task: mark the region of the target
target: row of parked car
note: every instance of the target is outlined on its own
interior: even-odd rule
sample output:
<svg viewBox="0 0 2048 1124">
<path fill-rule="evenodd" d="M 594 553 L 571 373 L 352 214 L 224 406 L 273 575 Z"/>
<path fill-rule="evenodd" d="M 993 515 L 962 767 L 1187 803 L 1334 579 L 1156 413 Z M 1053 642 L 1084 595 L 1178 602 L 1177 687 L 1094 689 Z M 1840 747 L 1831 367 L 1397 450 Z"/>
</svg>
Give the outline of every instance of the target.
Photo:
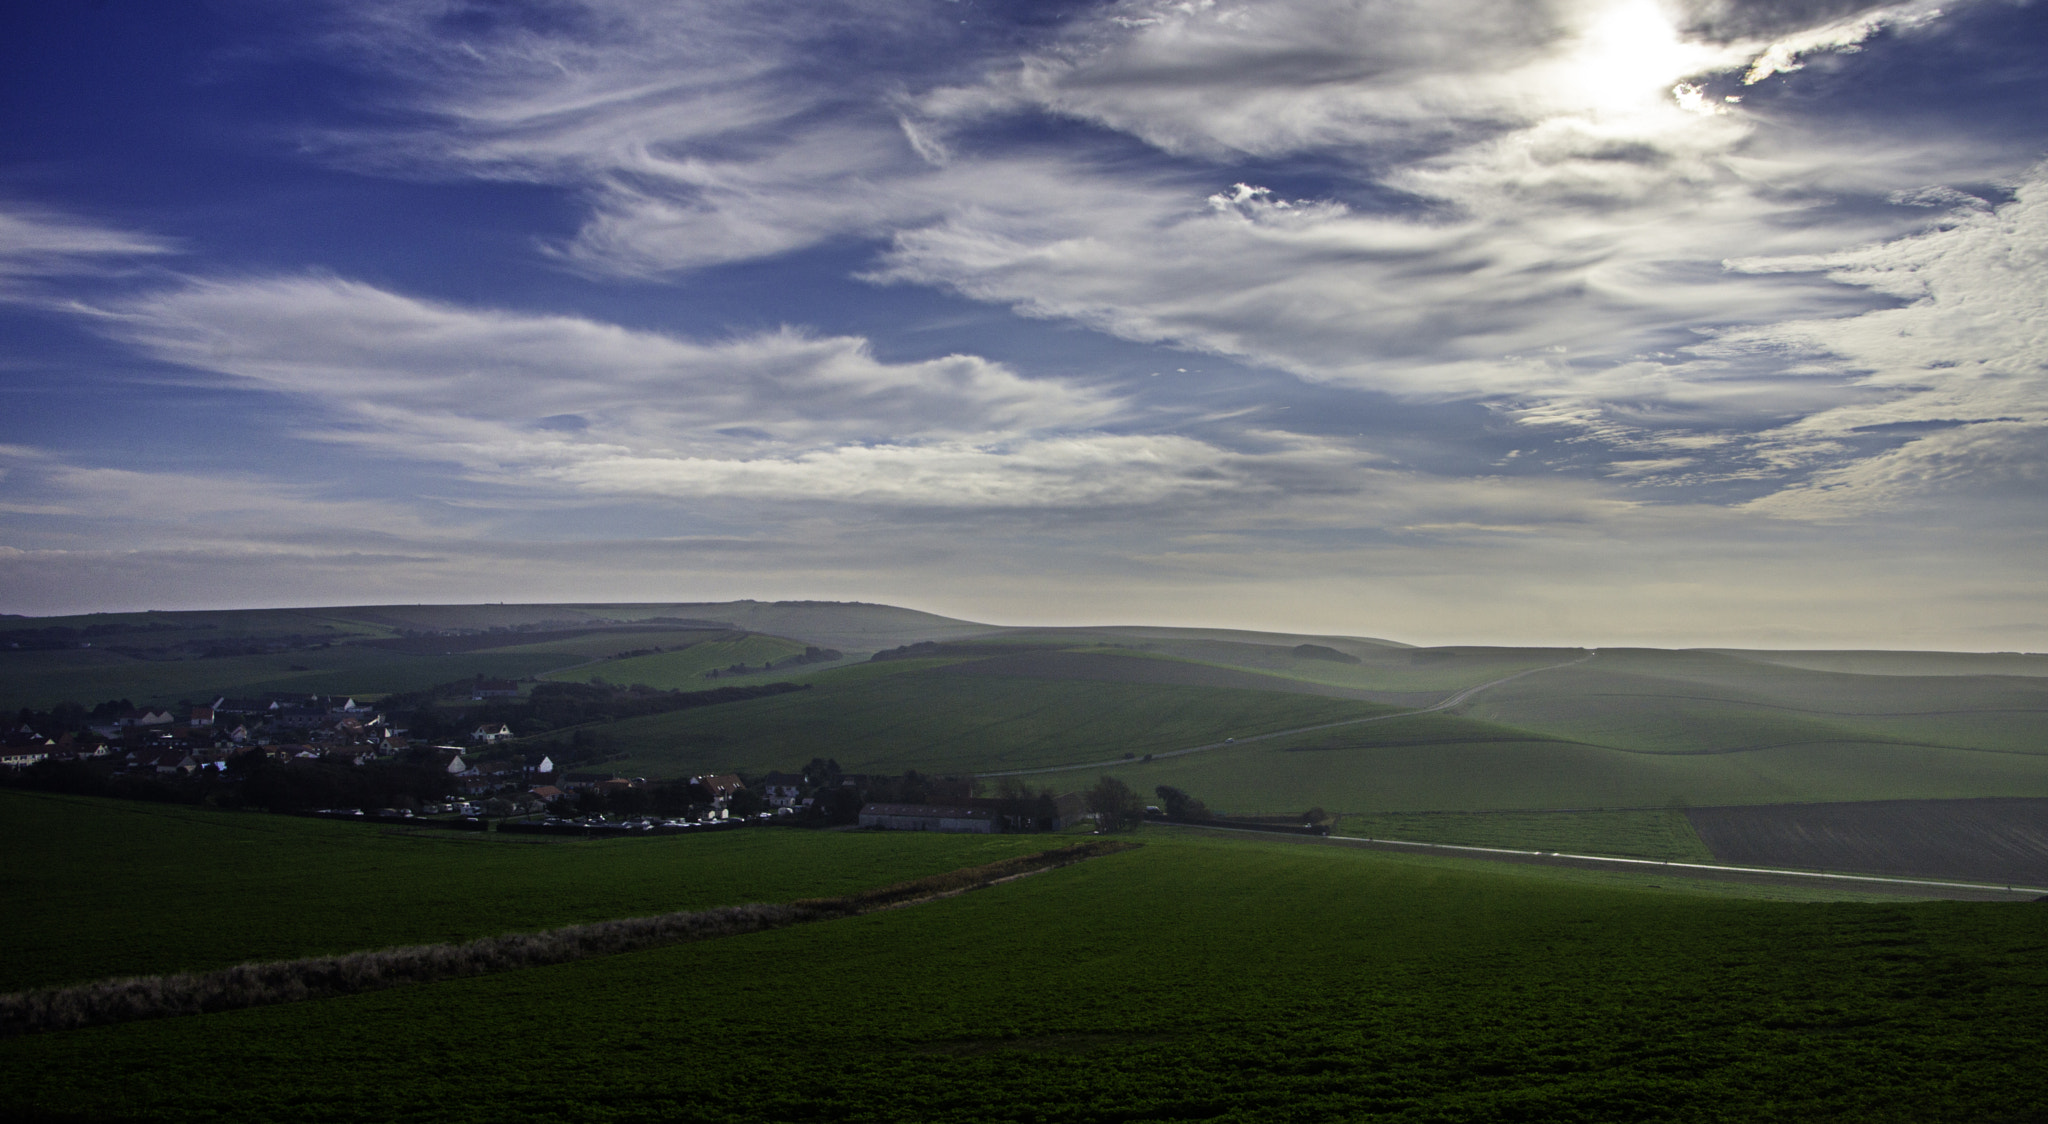
<svg viewBox="0 0 2048 1124">
<path fill-rule="evenodd" d="M 526 821 L 506 821 L 499 824 L 500 832 L 536 834 L 627 836 L 632 835 L 669 835 L 707 831 L 730 830 L 758 820 L 773 819 L 765 815 L 751 819 L 738 817 L 724 820 L 697 821 L 644 817 L 613 820 L 593 816 L 577 818 L 551 817 L 538 822 Z"/>
<path fill-rule="evenodd" d="M 497 826 L 501 832 L 534 834 L 591 835 L 669 835 L 700 831 L 726 830 L 774 820 L 774 813 L 763 812 L 754 816 L 701 821 L 646 816 L 613 820 L 601 816 L 571 817 L 549 817 L 542 820 L 503 820 Z M 421 825 L 485 830 L 487 826 L 475 804 L 425 805 L 417 815 L 410 810 L 382 809 L 369 813 L 362 809 L 321 809 L 311 814 L 316 816 L 388 823 L 416 823 Z M 452 813 L 457 818 L 427 818 Z"/>
</svg>

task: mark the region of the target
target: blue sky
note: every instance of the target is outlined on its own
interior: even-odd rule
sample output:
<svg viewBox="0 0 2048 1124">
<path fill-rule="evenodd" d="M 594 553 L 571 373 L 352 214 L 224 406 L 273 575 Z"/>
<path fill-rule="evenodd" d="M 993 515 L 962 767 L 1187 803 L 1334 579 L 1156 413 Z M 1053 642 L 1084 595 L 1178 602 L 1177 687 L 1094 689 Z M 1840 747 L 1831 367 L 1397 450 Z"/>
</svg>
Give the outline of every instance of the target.
<svg viewBox="0 0 2048 1124">
<path fill-rule="evenodd" d="M 935 0 L 767 8 L 738 2 L 99 2 L 10 8 L 0 39 L 0 612 L 400 601 L 865 599 L 996 621 L 1220 624 L 1451 642 L 2048 648 L 2048 163 L 2048 9 L 2038 3 L 1689 0 L 1189 0 L 1062 4 Z"/>
</svg>

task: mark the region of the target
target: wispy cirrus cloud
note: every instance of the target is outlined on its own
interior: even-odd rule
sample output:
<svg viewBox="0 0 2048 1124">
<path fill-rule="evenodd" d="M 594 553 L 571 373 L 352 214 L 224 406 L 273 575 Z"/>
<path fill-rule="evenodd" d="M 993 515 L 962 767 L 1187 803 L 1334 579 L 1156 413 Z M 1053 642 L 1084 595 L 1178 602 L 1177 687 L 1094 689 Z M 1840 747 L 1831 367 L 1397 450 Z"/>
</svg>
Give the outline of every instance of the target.
<svg viewBox="0 0 2048 1124">
<path fill-rule="evenodd" d="M 171 240 L 117 228 L 58 211 L 38 207 L 0 202 L 0 298 L 24 299 L 30 295 L 30 283 L 39 279 L 71 278 L 128 268 L 136 261 L 176 253 L 180 247 Z"/>
<path fill-rule="evenodd" d="M 1241 502 L 1277 491 L 1274 475 L 1356 464 L 1356 450 L 1279 433 L 1258 449 L 1228 449 L 1191 436 L 1105 428 L 1134 421 L 1129 403 L 1071 380 L 1022 377 L 1000 364 L 966 354 L 897 364 L 876 360 L 863 340 L 785 330 L 709 343 L 566 316 L 531 315 L 429 302 L 334 277 L 297 277 L 193 282 L 108 306 L 96 314 L 100 328 L 156 358 L 251 386 L 319 402 L 331 422 L 308 435 L 455 463 L 482 479 L 616 496 L 995 508 L 1132 506 L 1225 497 Z"/>
<path fill-rule="evenodd" d="M 778 254 L 849 233 L 868 234 L 932 216 L 933 202 L 906 182 L 927 168 L 895 105 L 908 83 L 958 65 L 957 54 L 973 50 L 957 32 L 948 5 L 812 4 L 790 20 L 762 20 L 757 8 L 730 0 L 678 5 L 586 0 L 546 10 L 451 5 L 434 0 L 375 0 L 341 12 L 326 40 L 335 54 L 384 78 L 397 126 L 327 132 L 320 143 L 331 157 L 363 169 L 436 177 L 481 177 L 571 186 L 583 192 L 589 209 L 577 236 L 548 247 L 575 267 L 602 274 L 656 274 Z"/>
</svg>

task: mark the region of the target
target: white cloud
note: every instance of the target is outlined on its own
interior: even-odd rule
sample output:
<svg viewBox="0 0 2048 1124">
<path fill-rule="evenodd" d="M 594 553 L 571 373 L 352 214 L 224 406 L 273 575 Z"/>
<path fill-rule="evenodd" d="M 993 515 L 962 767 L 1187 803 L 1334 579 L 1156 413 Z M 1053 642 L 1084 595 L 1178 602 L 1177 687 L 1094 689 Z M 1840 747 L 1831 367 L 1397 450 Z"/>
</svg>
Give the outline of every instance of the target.
<svg viewBox="0 0 2048 1124">
<path fill-rule="evenodd" d="M 30 281 L 104 272 L 129 266 L 133 260 L 173 253 L 176 248 L 170 241 L 106 226 L 79 217 L 45 209 L 0 203 L 0 297 L 25 298 Z"/>
<path fill-rule="evenodd" d="M 2048 166 L 2041 166 L 2016 188 L 2013 200 L 1993 209 L 1974 199 L 1955 208 L 1938 228 L 1919 235 L 1832 255 L 1737 261 L 1731 267 L 1746 271 L 1795 270 L 1821 272 L 1835 282 L 1883 294 L 1903 304 L 1852 317 L 1788 322 L 1726 335 L 1718 344 L 1727 349 L 1773 350 L 1799 356 L 1811 367 L 1851 372 L 1864 400 L 1816 412 L 1759 436 L 1762 443 L 1787 460 L 1827 462 L 1857 436 L 1893 427 L 1944 426 L 1883 453 L 1825 470 L 1811 482 L 1761 502 L 1764 509 L 1789 514 L 1848 513 L 1975 488 L 2009 492 L 2013 483 L 2038 481 L 2048 465 L 2048 316 Z"/>
<path fill-rule="evenodd" d="M 1608 478 L 1656 483 L 1799 475 L 1846 457 L 1850 417 L 1910 397 L 1854 372 L 1824 325 L 1869 322 L 1899 279 L 1784 266 L 1724 270 L 1723 260 L 1819 261 L 1857 244 L 1890 245 L 1916 218 L 1884 207 L 1840 208 L 1821 189 L 1948 207 L 1955 189 L 1908 179 L 1968 145 L 1931 140 L 1908 152 L 1791 142 L 1797 127 L 1710 97 L 1721 87 L 1935 17 L 1927 4 L 1705 4 L 1680 13 L 1649 0 L 1201 3 L 1132 0 L 1092 14 L 961 83 L 962 67 L 853 65 L 838 55 L 896 58 L 939 33 L 931 14 L 819 6 L 802 21 L 764 21 L 740 4 L 657 6 L 588 0 L 536 22 L 499 12 L 474 20 L 438 3 L 392 0 L 349 10 L 339 43 L 401 81 L 401 103 L 433 125 L 333 138 L 361 166 L 563 183 L 586 193 L 588 220 L 557 252 L 590 271 L 654 274 L 782 253 L 846 234 L 892 239 L 874 279 L 932 285 L 1146 342 L 1230 355 L 1319 381 L 1424 399 L 1475 398 L 1607 450 Z M 1030 379 L 972 356 L 882 364 L 857 340 L 787 332 L 710 344 L 575 319 L 440 306 L 344 281 L 305 278 L 193 283 L 113 308 L 109 327 L 157 356 L 332 404 L 345 421 L 327 435 L 412 449 L 479 473 L 631 494 L 811 495 L 899 503 L 1106 504 L 1119 488 L 1095 480 L 1127 472 L 1129 496 L 1205 495 L 1239 455 L 1204 441 L 1135 434 L 1122 404 L 1076 383 Z M 1204 161 L 1324 160 L 1365 189 L 1354 202 L 1298 197 L 1194 170 Z M 1049 112 L 1118 131 L 1186 160 L 1146 165 L 1085 142 L 1055 150 L 1003 141 L 1000 126 L 1019 112 Z M 1995 170 L 2009 154 L 1968 152 L 1971 173 Z M 1262 455 L 1248 482 L 1303 453 Z M 2007 296 L 2016 323 L 2034 313 L 2024 289 Z"/>
<path fill-rule="evenodd" d="M 60 453 L 33 447 L 0 447 L 0 467 L 12 497 L 0 512 L 40 517 L 32 523 L 17 522 L 8 530 L 14 541 L 61 547 L 188 548 L 199 545 L 235 550 L 272 549 L 282 542 L 365 543 L 396 538 L 458 540 L 469 537 L 476 520 L 457 511 L 408 500 L 347 495 L 344 482 L 283 479 L 254 469 L 237 473 L 124 468 L 80 464 Z"/>
<path fill-rule="evenodd" d="M 289 392 L 326 398 L 390 418 L 457 418 L 518 428 L 558 420 L 548 432 L 713 438 L 718 428 L 747 427 L 774 441 L 798 444 L 896 437 L 996 434 L 1100 422 L 1114 409 L 1101 395 L 1063 381 L 1025 379 L 999 364 L 962 354 L 916 363 L 880 363 L 857 337 L 814 337 L 792 329 L 708 344 L 576 317 L 485 310 L 425 301 L 333 277 L 300 276 L 228 281 L 197 281 L 109 307 L 104 327 L 164 359 Z"/>
<path fill-rule="evenodd" d="M 931 285 L 1149 342 L 1229 354 L 1307 377 L 1417 396 L 1583 396 L 1607 368 L 1680 345 L 1692 329 L 1861 310 L 1847 291 L 1804 276 L 1729 275 L 1717 263 L 1736 256 L 1829 252 L 1910 229 L 1898 215 L 1836 212 L 1816 191 L 1850 189 L 1881 196 L 1931 164 L 1995 170 L 1999 158 L 1938 141 L 1904 153 L 1775 139 L 1791 127 L 1708 98 L 1708 80 L 1794 66 L 1805 53 L 1850 48 L 1880 27 L 1910 28 L 1935 17 L 1929 5 L 1699 3 L 1680 11 L 1649 0 L 1232 3 L 1130 0 L 1081 17 L 1040 45 L 988 60 L 978 82 L 930 85 L 946 68 L 920 62 L 947 21 L 924 12 L 818 7 L 803 21 L 762 21 L 733 3 L 659 7 L 587 0 L 544 26 L 509 20 L 441 35 L 442 5 L 396 0 L 363 8 L 349 46 L 405 79 L 409 106 L 432 114 L 434 128 L 354 137 L 351 158 L 576 185 L 591 200 L 588 221 L 558 252 L 580 269 L 649 275 L 780 254 L 848 234 L 894 240 L 877 278 Z M 1057 152 L 1003 143 L 995 126 L 1026 110 L 1082 119 L 1199 161 L 1314 156 L 1408 203 L 1376 208 L 1233 189 L 1180 168 L 1140 170 L 1085 143 Z M 868 52 L 898 68 L 848 63 Z"/>
<path fill-rule="evenodd" d="M 1130 506 L 1229 497 L 1241 502 L 1273 494 L 1281 476 L 1340 472 L 1361 459 L 1354 451 L 1285 434 L 1251 435 L 1263 450 L 1232 451 L 1189 436 L 1106 432 L 1130 407 L 1103 393 L 1065 380 L 1023 378 L 998 363 L 960 354 L 920 362 L 882 363 L 857 338 L 812 336 L 789 330 L 708 344 L 565 316 L 537 316 L 432 303 L 328 276 L 195 282 L 107 307 L 97 314 L 101 328 L 164 361 L 322 403 L 330 420 L 315 435 L 461 466 L 477 478 L 521 487 L 552 486 L 567 493 L 707 500 L 749 499 L 998 509 Z"/>
<path fill-rule="evenodd" d="M 757 7 L 732 0 L 653 5 L 623 0 L 579 0 L 532 21 L 517 9 L 455 11 L 433 0 L 370 0 L 346 6 L 331 41 L 336 53 L 394 83 L 401 112 L 426 121 L 421 126 L 331 133 L 322 141 L 334 157 L 356 167 L 426 176 L 473 176 L 564 185 L 583 191 L 591 210 L 578 235 L 551 248 L 567 262 L 594 273 L 656 274 L 778 254 L 846 233 L 870 233 L 930 216 L 930 203 L 904 186 L 945 148 L 893 108 L 906 68 L 944 57 L 928 39 L 950 22 L 916 6 L 808 4 L 800 18 L 764 19 Z M 859 64 L 886 55 L 896 69 Z"/>
<path fill-rule="evenodd" d="M 1820 52 L 1853 52 L 1868 38 L 1885 28 L 1911 29 L 1942 16 L 1942 7 L 1932 0 L 1915 0 L 1909 3 L 1893 5 L 1868 13 L 1803 30 L 1773 42 L 1753 59 L 1743 78 L 1744 85 L 1753 85 L 1774 75 L 1803 69 L 1802 58 Z"/>
<path fill-rule="evenodd" d="M 1550 0 L 1536 4 L 1472 0 L 1359 4 L 1328 0 L 1265 4 L 1131 0 L 1070 31 L 1064 42 L 996 73 L 980 88 L 937 90 L 920 103 L 934 118 L 967 120 L 1017 105 L 1038 106 L 1130 133 L 1170 152 L 1212 156 L 1348 149 L 1363 145 L 1436 148 L 1475 139 L 1505 123 L 1530 123 L 1561 115 L 1635 116 L 1670 100 L 1674 81 L 1748 60 L 1742 46 L 1684 40 L 1653 0 Z"/>
</svg>

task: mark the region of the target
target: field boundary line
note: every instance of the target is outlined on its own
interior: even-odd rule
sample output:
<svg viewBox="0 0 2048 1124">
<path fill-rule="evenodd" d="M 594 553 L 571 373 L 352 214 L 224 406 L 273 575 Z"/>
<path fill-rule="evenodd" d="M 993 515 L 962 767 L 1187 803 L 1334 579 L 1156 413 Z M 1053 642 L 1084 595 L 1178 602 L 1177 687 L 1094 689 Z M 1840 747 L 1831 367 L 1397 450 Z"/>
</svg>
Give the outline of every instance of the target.
<svg viewBox="0 0 2048 1124">
<path fill-rule="evenodd" d="M 1145 755 L 1151 761 L 1312 732 L 1440 712 L 1459 705 L 1478 693 L 1530 675 L 1585 663 L 1598 654 L 1595 648 L 1577 659 L 1530 669 L 1460 690 L 1440 701 L 1427 707 L 1282 730 Z M 1114 767 L 1142 763 L 1137 758 L 1121 758 L 1109 761 L 998 771 L 977 772 L 975 776 L 981 778 L 1036 775 L 1048 773 Z"/>
<path fill-rule="evenodd" d="M 839 896 L 780 903 L 755 903 L 575 925 L 534 933 L 510 934 L 458 943 L 411 946 L 292 960 L 244 964 L 212 972 L 114 978 L 77 985 L 0 995 L 0 1038 L 181 1015 L 220 1012 L 499 973 L 862 915 L 939 900 L 1143 845 L 1129 840 L 1092 840 Z"/>
</svg>

